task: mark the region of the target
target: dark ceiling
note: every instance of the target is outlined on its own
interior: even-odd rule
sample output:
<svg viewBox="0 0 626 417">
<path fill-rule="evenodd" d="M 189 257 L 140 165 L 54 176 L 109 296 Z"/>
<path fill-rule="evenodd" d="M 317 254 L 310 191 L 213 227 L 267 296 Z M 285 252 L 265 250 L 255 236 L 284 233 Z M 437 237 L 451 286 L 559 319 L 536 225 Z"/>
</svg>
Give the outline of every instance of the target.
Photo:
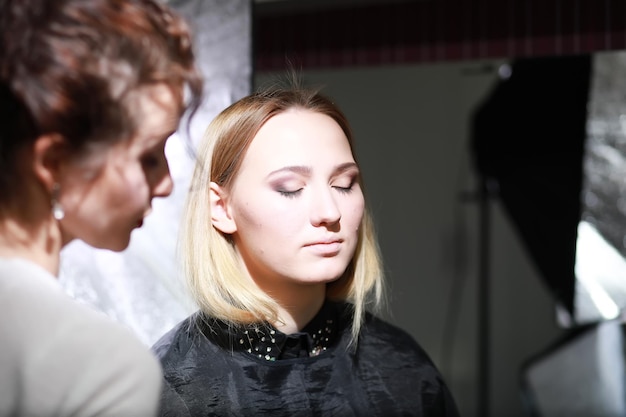
<svg viewBox="0 0 626 417">
<path fill-rule="evenodd" d="M 253 4 L 253 39 L 256 70 L 282 69 L 287 60 L 303 68 L 387 65 L 477 59 L 530 57 L 581 54 L 606 50 L 626 49 L 626 1 L 622 0 L 472 0 L 255 0 Z"/>
<path fill-rule="evenodd" d="M 414 1 L 432 1 L 430 0 L 254 0 L 254 13 L 259 16 L 265 16 L 270 15 L 274 16 L 286 14 L 337 9 L 342 9 L 351 8 L 374 5 L 394 4 Z"/>
</svg>

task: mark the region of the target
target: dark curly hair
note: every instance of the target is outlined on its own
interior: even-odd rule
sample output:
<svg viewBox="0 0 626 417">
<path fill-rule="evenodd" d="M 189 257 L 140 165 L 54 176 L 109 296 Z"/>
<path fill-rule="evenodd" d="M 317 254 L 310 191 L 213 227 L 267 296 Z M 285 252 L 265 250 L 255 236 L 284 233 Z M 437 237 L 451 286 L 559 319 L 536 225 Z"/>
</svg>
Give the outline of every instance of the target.
<svg viewBox="0 0 626 417">
<path fill-rule="evenodd" d="M 190 30 L 182 17 L 157 0 L 0 0 L 0 110 L 3 122 L 0 130 L 0 206 L 14 199 L 20 188 L 15 161 L 17 153 L 43 134 L 59 134 L 66 140 L 70 152 L 78 154 L 97 143 L 107 145 L 131 138 L 138 128 L 133 113 L 131 95 L 139 89 L 157 83 L 165 83 L 182 102 L 181 118 L 186 110 L 189 116 L 199 107 L 202 94 L 202 78 L 194 58 Z"/>
</svg>

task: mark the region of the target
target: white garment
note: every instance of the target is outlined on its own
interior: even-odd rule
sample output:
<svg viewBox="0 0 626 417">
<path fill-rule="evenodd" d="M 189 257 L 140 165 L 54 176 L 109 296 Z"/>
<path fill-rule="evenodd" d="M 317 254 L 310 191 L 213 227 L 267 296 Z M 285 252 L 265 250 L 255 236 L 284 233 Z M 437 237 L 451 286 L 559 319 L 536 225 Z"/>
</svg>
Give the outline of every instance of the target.
<svg viewBox="0 0 626 417">
<path fill-rule="evenodd" d="M 161 386 L 161 369 L 159 363 L 146 346 L 135 337 L 130 330 L 114 322 L 103 314 L 78 303 L 65 294 L 54 276 L 35 264 L 25 260 L 0 258 L 0 416 L 97 416 L 134 417 L 152 416 L 156 414 Z"/>
</svg>

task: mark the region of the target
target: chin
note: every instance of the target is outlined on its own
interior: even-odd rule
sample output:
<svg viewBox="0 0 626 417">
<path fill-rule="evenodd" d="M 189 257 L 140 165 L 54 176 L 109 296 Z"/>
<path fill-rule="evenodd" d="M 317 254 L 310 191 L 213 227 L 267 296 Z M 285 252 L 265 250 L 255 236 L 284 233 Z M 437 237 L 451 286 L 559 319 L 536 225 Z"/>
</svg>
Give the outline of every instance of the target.
<svg viewBox="0 0 626 417">
<path fill-rule="evenodd" d="M 319 271 L 318 276 L 320 276 L 320 282 L 330 283 L 335 281 L 341 278 L 345 273 L 349 264 L 341 262 L 333 266 L 329 266 L 323 270 Z"/>
<path fill-rule="evenodd" d="M 121 252 L 128 248 L 128 246 L 130 245 L 127 244 L 123 245 L 115 246 L 107 248 L 103 248 L 103 249 L 107 249 L 114 252 Z"/>
<path fill-rule="evenodd" d="M 345 271 L 344 269 L 341 273 L 337 274 L 331 274 L 327 273 L 325 274 L 321 274 L 317 276 L 311 276 L 306 279 L 307 282 L 311 284 L 329 284 L 336 281 L 340 279 Z"/>
<path fill-rule="evenodd" d="M 85 243 L 97 249 L 102 249 L 109 250 L 115 252 L 119 252 L 123 251 L 128 248 L 130 241 L 130 236 L 128 239 L 116 241 L 110 240 L 105 240 L 97 242 L 92 242 L 85 240 Z"/>
</svg>

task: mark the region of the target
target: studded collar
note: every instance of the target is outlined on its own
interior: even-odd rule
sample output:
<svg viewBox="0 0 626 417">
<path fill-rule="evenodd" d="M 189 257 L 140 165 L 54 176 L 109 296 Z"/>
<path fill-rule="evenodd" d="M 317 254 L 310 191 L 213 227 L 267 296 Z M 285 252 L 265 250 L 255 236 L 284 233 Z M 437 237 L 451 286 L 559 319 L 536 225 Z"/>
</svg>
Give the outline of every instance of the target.
<svg viewBox="0 0 626 417">
<path fill-rule="evenodd" d="M 222 345 L 228 343 L 228 348 L 234 351 L 242 351 L 268 361 L 273 361 L 296 358 L 318 356 L 332 346 L 338 339 L 339 328 L 338 324 L 339 316 L 335 303 L 326 301 L 313 319 L 299 332 L 287 335 L 268 324 L 254 324 L 233 328 L 214 321 L 218 326 L 211 325 L 212 339 L 220 339 Z"/>
</svg>

